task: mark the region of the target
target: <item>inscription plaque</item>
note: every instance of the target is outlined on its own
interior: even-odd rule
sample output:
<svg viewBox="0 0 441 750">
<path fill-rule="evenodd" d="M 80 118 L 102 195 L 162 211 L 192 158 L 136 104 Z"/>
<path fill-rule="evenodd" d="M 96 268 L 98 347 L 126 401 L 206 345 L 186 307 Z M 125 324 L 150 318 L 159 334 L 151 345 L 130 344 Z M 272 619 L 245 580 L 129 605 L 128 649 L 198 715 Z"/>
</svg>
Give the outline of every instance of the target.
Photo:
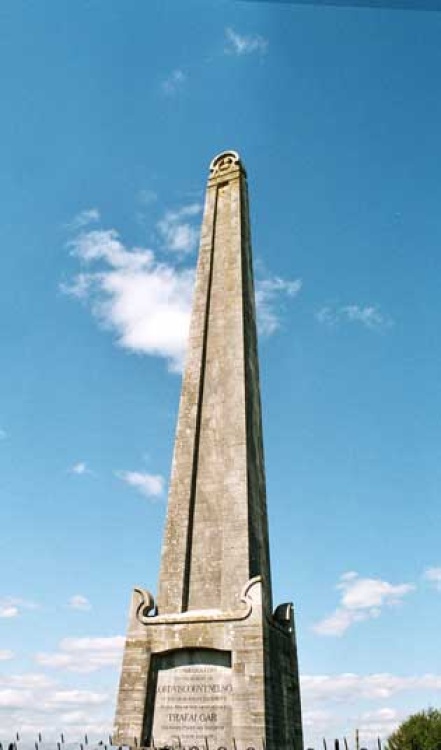
<svg viewBox="0 0 441 750">
<path fill-rule="evenodd" d="M 167 745 L 178 745 L 206 750 L 207 743 L 216 747 L 229 746 L 231 738 L 231 698 L 232 694 L 231 673 L 231 653 L 207 649 L 186 649 L 157 656 L 155 662 L 154 697 L 153 719 L 150 733 L 156 747 Z"/>
</svg>

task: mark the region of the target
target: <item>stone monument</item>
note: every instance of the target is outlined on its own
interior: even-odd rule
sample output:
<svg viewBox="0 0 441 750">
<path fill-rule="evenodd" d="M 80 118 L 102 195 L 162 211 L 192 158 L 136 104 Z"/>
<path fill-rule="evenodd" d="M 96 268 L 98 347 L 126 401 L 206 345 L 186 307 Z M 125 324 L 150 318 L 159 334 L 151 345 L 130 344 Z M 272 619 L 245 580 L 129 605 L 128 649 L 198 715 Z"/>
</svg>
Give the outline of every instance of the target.
<svg viewBox="0 0 441 750">
<path fill-rule="evenodd" d="M 149 592 L 137 587 L 133 592 L 115 722 L 114 743 L 119 745 L 170 746 L 196 750 L 303 750 L 297 659 L 292 604 L 282 604 L 273 611 L 271 584 L 254 295 L 246 172 L 237 153 L 229 150 L 212 159 L 206 195 L 189 340 L 176 435 L 157 602 Z"/>
</svg>

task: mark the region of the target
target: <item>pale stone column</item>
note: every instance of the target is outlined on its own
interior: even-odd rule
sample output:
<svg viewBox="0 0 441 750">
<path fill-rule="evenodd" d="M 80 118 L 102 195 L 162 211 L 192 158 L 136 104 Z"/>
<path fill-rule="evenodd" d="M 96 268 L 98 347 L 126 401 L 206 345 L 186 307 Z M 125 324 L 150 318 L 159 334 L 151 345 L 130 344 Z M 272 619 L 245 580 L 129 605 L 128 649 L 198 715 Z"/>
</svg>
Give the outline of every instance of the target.
<svg viewBox="0 0 441 750">
<path fill-rule="evenodd" d="M 138 588 L 133 592 L 115 722 L 114 744 L 172 746 L 185 750 L 302 750 L 302 733 L 296 645 L 292 604 L 283 604 L 272 611 L 272 606 L 255 307 L 246 173 L 236 152 L 225 152 L 212 160 L 207 188 L 186 365 L 183 380 L 175 444 L 157 603 L 148 591 Z"/>
<path fill-rule="evenodd" d="M 227 608 L 237 603 L 243 583 L 255 575 L 262 575 L 266 606 L 271 607 L 269 558 L 257 354 L 254 293 L 252 270 L 246 174 L 236 153 L 228 152 L 212 163 L 206 197 L 187 359 L 181 395 L 161 567 L 158 606 L 160 613 L 184 611 L 190 609 Z"/>
</svg>

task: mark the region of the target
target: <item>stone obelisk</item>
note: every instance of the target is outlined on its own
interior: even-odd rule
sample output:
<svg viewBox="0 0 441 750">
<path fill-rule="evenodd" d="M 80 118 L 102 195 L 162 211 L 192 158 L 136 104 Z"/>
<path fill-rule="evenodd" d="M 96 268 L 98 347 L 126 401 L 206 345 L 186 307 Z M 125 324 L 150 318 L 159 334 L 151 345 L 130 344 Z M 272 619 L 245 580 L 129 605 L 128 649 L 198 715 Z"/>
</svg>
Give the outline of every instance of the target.
<svg viewBox="0 0 441 750">
<path fill-rule="evenodd" d="M 207 188 L 187 356 L 178 419 L 157 603 L 149 592 L 138 587 L 133 593 L 116 713 L 114 743 L 157 747 L 173 746 L 195 750 L 303 750 L 296 648 L 292 604 L 280 604 L 273 612 L 272 601 L 254 296 L 246 173 L 237 153 L 229 150 L 212 160 Z"/>
</svg>

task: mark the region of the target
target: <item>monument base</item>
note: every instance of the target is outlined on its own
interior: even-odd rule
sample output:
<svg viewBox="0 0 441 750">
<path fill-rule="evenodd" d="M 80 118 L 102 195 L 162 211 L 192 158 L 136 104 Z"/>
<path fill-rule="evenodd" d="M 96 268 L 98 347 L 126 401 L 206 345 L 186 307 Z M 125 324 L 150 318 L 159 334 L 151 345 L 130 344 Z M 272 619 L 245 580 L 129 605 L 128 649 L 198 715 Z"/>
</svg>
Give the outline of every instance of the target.
<svg viewBox="0 0 441 750">
<path fill-rule="evenodd" d="M 177 747 L 188 750 L 302 750 L 302 737 L 298 675 L 292 605 L 280 605 L 270 617 L 263 611 L 261 578 L 257 577 L 248 582 L 242 593 L 240 610 L 228 612 L 217 610 L 192 610 L 174 615 L 156 615 L 152 595 L 140 589 L 134 589 L 122 670 L 113 742 L 117 745 L 153 747 Z"/>
</svg>

